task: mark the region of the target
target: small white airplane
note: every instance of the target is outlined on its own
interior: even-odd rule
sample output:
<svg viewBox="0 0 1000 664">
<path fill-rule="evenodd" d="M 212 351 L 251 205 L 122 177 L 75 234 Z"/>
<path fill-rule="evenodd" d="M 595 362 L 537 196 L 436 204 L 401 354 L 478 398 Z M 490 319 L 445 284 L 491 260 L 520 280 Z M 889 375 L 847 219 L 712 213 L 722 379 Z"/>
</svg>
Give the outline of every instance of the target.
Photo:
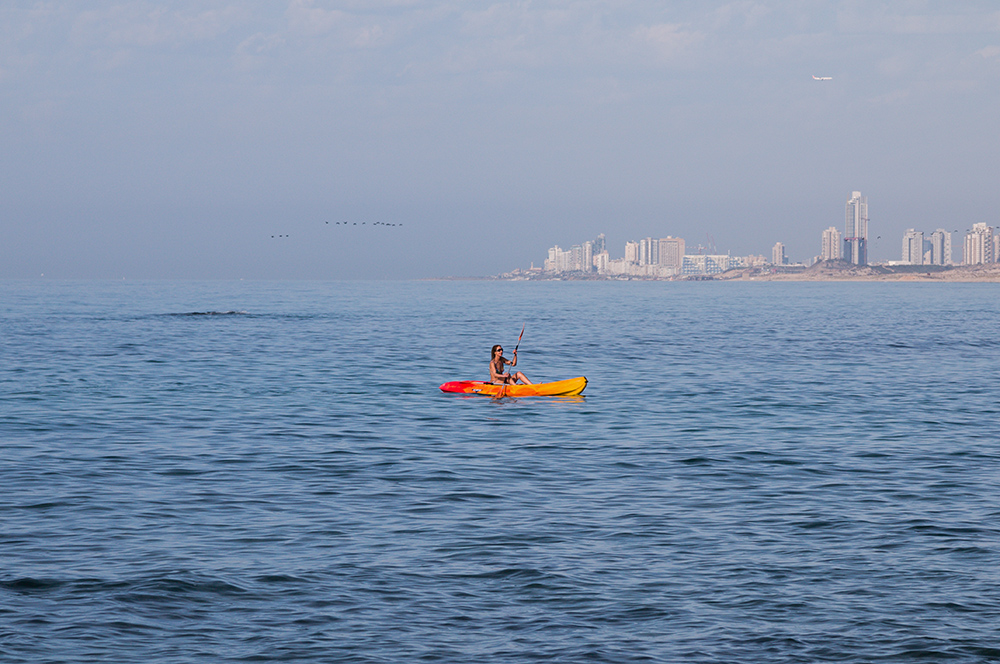
<svg viewBox="0 0 1000 664">
<path fill-rule="evenodd" d="M 819 81 L 823 81 L 832 80 L 832 77 L 818 77 L 814 75 L 811 77 L 815 80 Z"/>
</svg>

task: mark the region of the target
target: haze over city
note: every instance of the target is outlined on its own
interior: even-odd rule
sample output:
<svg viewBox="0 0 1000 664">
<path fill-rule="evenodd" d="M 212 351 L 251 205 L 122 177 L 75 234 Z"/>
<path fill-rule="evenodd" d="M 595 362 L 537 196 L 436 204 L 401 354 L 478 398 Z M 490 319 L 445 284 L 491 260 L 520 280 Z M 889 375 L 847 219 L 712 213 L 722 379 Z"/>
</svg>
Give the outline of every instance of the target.
<svg viewBox="0 0 1000 664">
<path fill-rule="evenodd" d="M 870 261 L 897 260 L 906 228 L 967 230 L 977 223 L 1000 224 L 1000 131 L 1000 12 L 992 2 L 719 2 L 431 3 L 298 0 L 285 3 L 18 2 L 0 11 L 0 173 L 0 278 L 401 278 L 495 274 L 539 261 L 544 248 L 605 234 L 612 247 L 643 237 L 685 237 L 692 245 L 712 238 L 720 252 L 766 255 L 779 240 L 796 261 L 817 255 L 819 230 L 842 226 L 845 196 L 863 190 L 870 205 Z"/>
</svg>

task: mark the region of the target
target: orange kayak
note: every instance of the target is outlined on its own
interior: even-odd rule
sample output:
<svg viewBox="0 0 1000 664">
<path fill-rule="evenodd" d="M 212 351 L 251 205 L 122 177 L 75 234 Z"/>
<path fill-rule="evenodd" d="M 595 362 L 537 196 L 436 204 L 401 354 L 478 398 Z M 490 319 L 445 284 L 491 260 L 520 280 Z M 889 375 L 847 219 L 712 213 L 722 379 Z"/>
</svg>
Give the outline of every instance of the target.
<svg viewBox="0 0 1000 664">
<path fill-rule="evenodd" d="M 514 397 L 537 396 L 573 396 L 581 394 L 584 390 L 588 381 L 584 376 L 561 381 L 526 385 L 527 384 L 499 385 L 478 381 L 455 381 L 442 384 L 440 388 L 443 392 L 473 394 L 497 397 L 503 389 L 503 396 Z"/>
</svg>

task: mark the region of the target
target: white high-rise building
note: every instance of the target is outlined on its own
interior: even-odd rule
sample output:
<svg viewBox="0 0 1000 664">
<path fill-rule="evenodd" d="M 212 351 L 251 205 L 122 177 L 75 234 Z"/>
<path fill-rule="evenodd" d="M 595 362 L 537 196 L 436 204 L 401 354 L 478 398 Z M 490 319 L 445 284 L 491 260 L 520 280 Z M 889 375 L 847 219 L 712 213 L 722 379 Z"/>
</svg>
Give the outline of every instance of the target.
<svg viewBox="0 0 1000 664">
<path fill-rule="evenodd" d="M 842 236 L 835 226 L 831 226 L 822 233 L 822 246 L 820 260 L 837 260 L 843 257 L 841 243 Z"/>
<path fill-rule="evenodd" d="M 605 250 L 598 253 L 593 256 L 593 263 L 594 267 L 599 274 L 604 274 L 608 272 L 609 266 L 609 261 L 610 261 L 608 252 Z"/>
<path fill-rule="evenodd" d="M 566 272 L 572 270 L 572 260 L 573 254 L 572 249 L 565 251 L 560 251 L 557 255 L 557 259 L 556 264 L 558 272 Z"/>
<path fill-rule="evenodd" d="M 557 245 L 548 249 L 548 257 L 544 262 L 544 270 L 547 272 L 564 272 L 579 268 L 573 268 L 573 250 L 564 251 Z M 575 247 L 579 250 L 579 244 Z"/>
<path fill-rule="evenodd" d="M 914 265 L 923 265 L 923 232 L 912 229 L 908 229 L 904 234 L 902 245 L 902 262 Z"/>
<path fill-rule="evenodd" d="M 843 258 L 852 264 L 867 265 L 868 214 L 867 203 L 867 197 L 862 196 L 860 191 L 854 191 L 846 206 L 846 223 L 844 239 L 844 249 Z"/>
<path fill-rule="evenodd" d="M 993 263 L 995 259 L 993 229 L 985 223 L 975 223 L 971 231 L 965 236 L 963 252 L 963 262 L 967 265 Z"/>
<path fill-rule="evenodd" d="M 785 253 L 785 245 L 781 242 L 777 242 L 772 249 L 772 264 L 777 265 L 783 265 L 787 264 L 787 257 Z"/>
<path fill-rule="evenodd" d="M 585 272 L 591 272 L 594 268 L 594 243 L 591 241 L 585 241 L 582 246 L 582 252 L 581 269 Z"/>
<path fill-rule="evenodd" d="M 635 241 L 627 241 L 625 245 L 625 253 L 624 258 L 627 263 L 633 263 L 638 264 L 640 256 L 639 253 L 639 243 Z"/>
<path fill-rule="evenodd" d="M 948 265 L 952 263 L 951 233 L 943 229 L 938 229 L 929 236 L 930 254 L 930 264 L 939 265 Z"/>
<path fill-rule="evenodd" d="M 639 241 L 640 248 L 639 249 L 640 254 L 639 261 L 640 265 L 659 265 L 659 241 L 649 237 Z"/>
<path fill-rule="evenodd" d="M 554 272 L 558 271 L 558 256 L 562 251 L 558 244 L 548 249 L 548 258 L 544 261 L 543 266 L 544 271 L 549 272 Z"/>
</svg>

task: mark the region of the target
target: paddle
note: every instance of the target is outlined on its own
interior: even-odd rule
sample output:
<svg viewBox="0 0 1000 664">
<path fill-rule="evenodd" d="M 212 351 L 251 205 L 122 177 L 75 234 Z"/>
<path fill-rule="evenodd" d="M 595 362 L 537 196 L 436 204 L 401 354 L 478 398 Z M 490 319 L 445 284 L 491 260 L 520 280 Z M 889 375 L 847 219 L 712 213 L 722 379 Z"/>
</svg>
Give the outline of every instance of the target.
<svg viewBox="0 0 1000 664">
<path fill-rule="evenodd" d="M 517 349 L 523 336 L 526 324 L 522 324 L 522 329 L 519 335 L 518 340 L 515 346 L 513 358 L 516 362 L 516 357 Z M 509 384 L 506 381 L 501 387 L 497 397 L 499 399 L 504 397 L 507 384 Z"/>
</svg>

